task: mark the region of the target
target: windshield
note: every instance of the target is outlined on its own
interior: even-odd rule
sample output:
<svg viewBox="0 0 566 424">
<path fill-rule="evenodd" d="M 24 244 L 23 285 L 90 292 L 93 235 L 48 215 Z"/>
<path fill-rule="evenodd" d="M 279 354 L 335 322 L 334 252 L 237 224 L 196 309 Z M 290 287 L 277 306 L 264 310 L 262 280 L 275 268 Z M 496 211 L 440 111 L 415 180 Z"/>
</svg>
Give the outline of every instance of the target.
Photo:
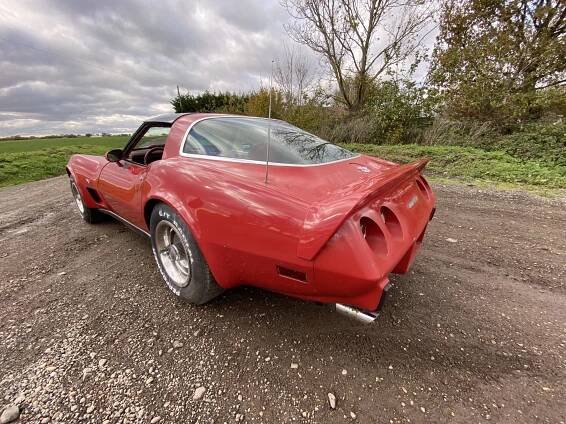
<svg viewBox="0 0 566 424">
<path fill-rule="evenodd" d="M 184 153 L 264 162 L 266 160 L 269 120 L 261 118 L 235 117 L 215 117 L 200 121 L 193 126 L 188 135 L 183 148 Z M 271 120 L 270 133 L 269 161 L 274 163 L 291 164 L 318 164 L 351 158 L 357 155 L 347 150 L 332 144 L 283 121 Z"/>
</svg>

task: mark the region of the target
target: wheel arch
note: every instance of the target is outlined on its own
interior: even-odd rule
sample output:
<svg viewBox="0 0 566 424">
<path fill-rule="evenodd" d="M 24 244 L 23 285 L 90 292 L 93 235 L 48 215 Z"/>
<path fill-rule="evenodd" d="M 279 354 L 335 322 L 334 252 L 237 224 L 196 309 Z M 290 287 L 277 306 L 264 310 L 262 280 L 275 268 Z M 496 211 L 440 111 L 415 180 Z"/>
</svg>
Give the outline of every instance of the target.
<svg viewBox="0 0 566 424">
<path fill-rule="evenodd" d="M 144 221 L 148 229 L 150 228 L 150 220 L 152 212 L 155 206 L 161 203 L 168 204 L 161 199 L 157 198 L 151 198 L 146 201 L 146 202 L 143 209 L 143 213 Z"/>
<path fill-rule="evenodd" d="M 221 286 L 226 288 L 232 285 L 232 275 L 226 273 L 226 271 L 214 265 L 219 261 L 215 260 L 215 255 L 211 253 L 201 230 L 201 227 L 196 219 L 194 210 L 177 200 L 173 196 L 161 195 L 153 195 L 146 200 L 143 207 L 143 216 L 148 230 L 151 234 L 150 220 L 153 209 L 159 204 L 163 204 L 168 206 L 178 213 L 183 220 L 187 225 L 195 240 L 203 256 L 207 262 L 216 281 Z"/>
<path fill-rule="evenodd" d="M 143 213 L 144 221 L 149 232 L 150 228 L 150 222 L 152 211 L 158 204 L 162 203 L 170 207 L 178 213 L 188 226 L 191 232 L 198 241 L 200 241 L 201 232 L 192 212 L 181 202 L 169 196 L 154 195 L 148 198 L 145 202 L 143 209 Z"/>
<path fill-rule="evenodd" d="M 70 181 L 74 183 L 78 190 L 82 198 L 85 203 L 85 206 L 92 208 L 97 206 L 93 202 L 90 194 L 84 184 L 84 179 L 78 177 L 74 171 L 71 168 L 68 164 L 65 168 L 66 173 Z"/>
</svg>

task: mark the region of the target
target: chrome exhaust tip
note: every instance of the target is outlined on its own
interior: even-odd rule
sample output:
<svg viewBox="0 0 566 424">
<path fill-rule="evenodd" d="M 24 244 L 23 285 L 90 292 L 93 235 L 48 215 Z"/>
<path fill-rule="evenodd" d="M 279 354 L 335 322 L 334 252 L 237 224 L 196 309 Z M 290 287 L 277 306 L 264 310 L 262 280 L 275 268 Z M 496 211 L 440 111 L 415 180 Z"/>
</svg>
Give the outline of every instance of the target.
<svg viewBox="0 0 566 424">
<path fill-rule="evenodd" d="M 380 314 L 377 312 L 366 311 L 346 305 L 337 303 L 336 306 L 336 311 L 341 314 L 347 316 L 365 324 L 369 324 L 373 322 Z"/>
</svg>

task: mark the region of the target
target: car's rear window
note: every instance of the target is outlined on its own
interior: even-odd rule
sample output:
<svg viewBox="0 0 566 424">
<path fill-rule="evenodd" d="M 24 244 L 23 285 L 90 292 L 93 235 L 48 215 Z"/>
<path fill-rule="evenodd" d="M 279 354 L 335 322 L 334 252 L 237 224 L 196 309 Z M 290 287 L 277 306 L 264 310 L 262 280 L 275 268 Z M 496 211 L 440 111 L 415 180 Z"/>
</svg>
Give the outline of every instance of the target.
<svg viewBox="0 0 566 424">
<path fill-rule="evenodd" d="M 335 145 L 282 121 L 259 118 L 235 117 L 216 117 L 205 119 L 196 123 L 191 129 L 185 141 L 183 152 L 187 154 L 203 155 L 243 160 L 266 161 L 267 150 L 268 130 L 272 133 L 270 137 L 269 158 L 270 162 L 286 164 L 320 164 L 354 157 L 358 155 Z"/>
</svg>

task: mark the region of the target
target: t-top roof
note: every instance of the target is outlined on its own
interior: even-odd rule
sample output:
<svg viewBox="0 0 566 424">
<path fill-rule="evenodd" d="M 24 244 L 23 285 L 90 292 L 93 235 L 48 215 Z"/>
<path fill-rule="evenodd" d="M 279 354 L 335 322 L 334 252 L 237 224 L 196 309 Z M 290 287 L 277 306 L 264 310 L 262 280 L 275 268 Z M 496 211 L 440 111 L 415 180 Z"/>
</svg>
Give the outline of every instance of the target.
<svg viewBox="0 0 566 424">
<path fill-rule="evenodd" d="M 172 124 L 179 118 L 186 115 L 188 115 L 191 113 L 165 113 L 167 114 L 163 114 L 152 117 L 145 120 L 144 122 L 149 123 L 147 122 L 155 123 Z"/>
</svg>

